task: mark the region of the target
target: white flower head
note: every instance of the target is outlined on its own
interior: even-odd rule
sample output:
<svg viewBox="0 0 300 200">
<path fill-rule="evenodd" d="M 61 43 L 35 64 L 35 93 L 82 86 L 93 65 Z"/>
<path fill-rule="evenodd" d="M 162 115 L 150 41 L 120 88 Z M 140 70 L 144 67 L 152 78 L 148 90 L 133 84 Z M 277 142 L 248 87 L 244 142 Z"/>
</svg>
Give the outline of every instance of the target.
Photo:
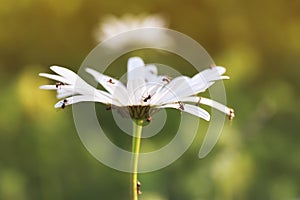
<svg viewBox="0 0 300 200">
<path fill-rule="evenodd" d="M 165 19 L 160 15 L 156 14 L 150 15 L 138 15 L 126 14 L 118 18 L 119 17 L 113 15 L 109 15 L 104 18 L 95 31 L 94 34 L 95 39 L 99 42 L 117 35 L 121 33 L 133 30 L 140 28 L 151 28 L 156 27 L 161 28 L 165 28 L 167 27 L 167 23 Z"/>
<path fill-rule="evenodd" d="M 143 14 L 137 15 L 130 14 L 126 14 L 118 18 L 117 16 L 111 15 L 106 16 L 100 23 L 93 33 L 94 38 L 98 42 L 103 42 L 103 41 L 116 36 L 122 33 L 139 29 L 150 28 L 167 28 L 168 24 L 165 18 L 161 15 L 157 14 L 147 15 Z M 164 34 L 162 30 L 160 34 L 155 34 L 151 33 L 150 35 L 139 34 L 135 34 L 131 35 L 128 39 L 124 39 L 116 43 L 108 44 L 110 48 L 121 47 L 125 47 L 132 44 L 140 43 L 153 44 L 152 42 L 157 42 L 159 41 L 164 43 L 167 45 L 171 43 L 170 38 L 165 34 Z"/>
<path fill-rule="evenodd" d="M 111 108 L 115 108 L 121 110 L 126 110 L 133 119 L 151 121 L 153 115 L 158 109 L 167 108 L 171 108 L 186 112 L 208 121 L 210 120 L 210 114 L 199 106 L 204 105 L 208 105 L 226 114 L 230 120 L 235 116 L 233 110 L 213 100 L 198 96 L 197 95 L 207 89 L 217 81 L 224 79 L 229 79 L 229 76 L 222 76 L 226 71 L 224 67 L 218 66 L 214 66 L 196 74 L 192 77 L 183 76 L 179 76 L 171 80 L 165 76 L 160 76 L 155 65 L 150 64 L 146 65 L 140 57 L 132 57 L 128 60 L 127 69 L 127 82 L 126 84 L 116 79 L 100 73 L 87 67 L 86 72 L 93 76 L 96 81 L 103 86 L 104 90 L 97 89 L 87 83 L 72 71 L 63 67 L 55 66 L 50 67 L 57 75 L 53 74 L 41 73 L 38 75 L 57 81 L 55 85 L 44 85 L 39 87 L 42 89 L 53 90 L 57 90 L 57 98 L 63 99 L 55 104 L 55 108 L 64 108 L 70 105 L 81 102 L 99 102 L 107 105 Z"/>
</svg>

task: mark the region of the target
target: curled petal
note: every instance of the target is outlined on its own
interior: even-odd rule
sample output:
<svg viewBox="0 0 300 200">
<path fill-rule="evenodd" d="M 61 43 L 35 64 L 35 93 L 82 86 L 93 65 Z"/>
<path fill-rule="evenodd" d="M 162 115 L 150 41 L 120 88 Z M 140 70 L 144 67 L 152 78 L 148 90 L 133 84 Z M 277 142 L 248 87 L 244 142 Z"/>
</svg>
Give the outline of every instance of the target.
<svg viewBox="0 0 300 200">
<path fill-rule="evenodd" d="M 226 68 L 225 68 L 222 66 L 215 66 L 211 67 L 211 68 L 217 71 L 219 75 L 221 75 L 225 73 L 226 72 Z"/>
<path fill-rule="evenodd" d="M 213 100 L 207 98 L 194 96 L 195 97 L 187 97 L 180 99 L 181 101 L 186 102 L 192 102 L 197 104 L 201 104 L 211 106 L 211 107 L 216 109 L 224 113 L 228 116 L 232 118 L 234 117 L 234 114 L 233 109 L 229 108 L 226 106 L 220 103 Z"/>
<path fill-rule="evenodd" d="M 38 87 L 41 89 L 46 90 L 57 90 L 57 86 L 55 85 L 42 85 Z"/>
<path fill-rule="evenodd" d="M 145 69 L 144 67 L 145 71 L 145 75 L 144 76 L 145 82 L 158 82 L 159 77 L 157 75 L 157 67 L 154 65 L 146 65 Z"/>
<path fill-rule="evenodd" d="M 66 106 L 81 102 L 99 102 L 105 104 L 111 104 L 111 101 L 100 95 L 90 96 L 92 95 L 79 95 L 75 96 L 69 97 L 60 101 L 56 103 L 54 107 L 57 108 L 64 108 Z"/>
<path fill-rule="evenodd" d="M 151 64 L 147 65 L 145 66 L 147 67 L 145 67 L 148 74 L 151 74 L 157 76 L 158 72 L 157 67 L 155 65 Z"/>
<path fill-rule="evenodd" d="M 127 84 L 127 88 L 129 99 L 129 105 L 141 105 L 143 101 L 143 95 L 145 91 L 146 87 L 145 85 L 145 81 L 142 79 L 137 79 L 133 80 L 128 80 Z"/>
<path fill-rule="evenodd" d="M 174 79 L 168 84 L 163 87 L 159 93 L 159 94 L 153 102 L 155 104 L 164 104 L 169 103 L 176 102 L 182 97 L 189 96 L 195 94 L 192 87 L 190 85 L 190 78 L 189 78 L 185 76 L 181 76 Z"/>
<path fill-rule="evenodd" d="M 51 66 L 50 69 L 61 76 L 68 80 L 70 83 L 67 84 L 74 84 L 76 80 L 78 77 L 78 75 L 72 71 L 66 68 L 58 66 Z"/>
<path fill-rule="evenodd" d="M 59 99 L 65 98 L 70 96 L 75 95 L 74 92 L 71 92 L 65 91 L 63 92 L 58 92 L 56 97 Z"/>
<path fill-rule="evenodd" d="M 92 69 L 88 68 L 85 70 L 94 77 L 96 81 L 97 81 L 112 95 L 114 100 L 119 101 L 122 105 L 126 106 L 128 103 L 128 96 L 127 89 L 124 85 L 123 83 L 118 80 L 108 76 L 102 74 Z"/>
<path fill-rule="evenodd" d="M 89 68 L 87 68 L 86 71 L 87 72 L 93 76 L 95 80 L 103 86 L 108 92 L 112 94 L 115 89 L 115 87 L 119 87 L 123 86 L 124 89 L 126 89 L 125 87 L 120 81 L 109 76 L 103 75 L 105 74 L 100 73 L 93 69 Z"/>
<path fill-rule="evenodd" d="M 162 106 L 159 106 L 159 108 L 174 108 L 191 114 L 201 118 L 207 121 L 211 120 L 210 119 L 210 114 L 205 110 L 199 107 L 192 105 L 188 104 L 180 105 L 180 103 L 175 103 L 171 104 L 167 104 Z"/>
<path fill-rule="evenodd" d="M 132 57 L 130 58 L 129 58 L 127 66 L 127 78 L 129 82 L 129 80 L 140 79 L 145 79 L 145 69 L 144 67 L 145 65 L 143 61 L 140 57 Z"/>
<path fill-rule="evenodd" d="M 197 74 L 191 78 L 191 83 L 190 81 L 191 86 L 195 91 L 194 95 L 195 94 L 202 92 L 203 92 L 212 85 L 215 81 L 230 78 L 227 76 L 222 76 L 222 74 L 226 72 L 226 68 L 220 66 L 216 66 L 202 71 Z"/>
<path fill-rule="evenodd" d="M 39 77 L 40 76 L 54 80 L 64 83 L 69 84 L 71 84 L 74 83 L 69 80 L 63 77 L 57 75 L 45 73 L 39 73 Z"/>
</svg>

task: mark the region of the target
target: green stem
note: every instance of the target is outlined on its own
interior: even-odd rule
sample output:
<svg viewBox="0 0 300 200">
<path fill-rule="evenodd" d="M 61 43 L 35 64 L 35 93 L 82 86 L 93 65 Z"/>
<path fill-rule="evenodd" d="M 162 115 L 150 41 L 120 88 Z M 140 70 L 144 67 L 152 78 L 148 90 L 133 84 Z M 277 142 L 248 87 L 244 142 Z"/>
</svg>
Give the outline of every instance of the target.
<svg viewBox="0 0 300 200">
<path fill-rule="evenodd" d="M 138 182 L 137 175 L 138 177 L 138 167 L 139 157 L 141 138 L 142 130 L 142 126 L 143 120 L 140 120 L 136 122 L 133 122 L 133 128 L 132 147 L 132 153 L 133 151 L 132 158 L 133 169 L 132 176 L 132 200 L 138 200 L 138 190 L 137 186 Z"/>
</svg>

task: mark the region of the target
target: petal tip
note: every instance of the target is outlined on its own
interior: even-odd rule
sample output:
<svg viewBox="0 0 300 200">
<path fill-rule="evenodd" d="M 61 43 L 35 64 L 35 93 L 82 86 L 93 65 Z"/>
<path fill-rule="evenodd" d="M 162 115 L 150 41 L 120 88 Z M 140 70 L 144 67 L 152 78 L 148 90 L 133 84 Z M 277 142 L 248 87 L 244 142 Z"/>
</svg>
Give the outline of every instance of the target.
<svg viewBox="0 0 300 200">
<path fill-rule="evenodd" d="M 141 67 L 145 65 L 143 59 L 140 57 L 130 57 L 128 60 L 128 67 L 133 68 L 137 67 Z"/>
<path fill-rule="evenodd" d="M 86 72 L 93 71 L 95 71 L 91 68 L 88 67 L 86 68 L 85 69 Z"/>
<path fill-rule="evenodd" d="M 40 87 L 39 85 L 39 89 L 45 89 L 46 88 L 45 85 L 41 85 Z"/>
<path fill-rule="evenodd" d="M 210 115 L 205 118 L 204 119 L 204 120 L 209 121 L 210 121 Z"/>
<path fill-rule="evenodd" d="M 57 73 L 63 70 L 70 70 L 68 69 L 67 68 L 55 65 L 51 65 L 53 66 L 50 66 L 50 69 L 55 72 Z"/>
</svg>

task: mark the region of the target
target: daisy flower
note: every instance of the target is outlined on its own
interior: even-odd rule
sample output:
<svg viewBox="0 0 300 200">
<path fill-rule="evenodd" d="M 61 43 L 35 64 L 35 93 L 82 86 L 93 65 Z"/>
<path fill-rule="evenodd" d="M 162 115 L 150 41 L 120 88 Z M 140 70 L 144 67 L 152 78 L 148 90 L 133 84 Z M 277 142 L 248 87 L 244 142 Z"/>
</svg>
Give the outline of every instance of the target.
<svg viewBox="0 0 300 200">
<path fill-rule="evenodd" d="M 158 75 L 158 71 L 155 65 L 149 64 L 146 65 L 140 57 L 132 57 L 128 60 L 127 69 L 127 82 L 124 83 L 112 77 L 102 74 L 91 68 L 87 68 L 86 72 L 90 74 L 105 90 L 100 90 L 90 85 L 72 71 L 63 67 L 55 66 L 50 67 L 56 74 L 41 73 L 38 75 L 57 81 L 55 85 L 46 85 L 40 86 L 41 89 L 52 90 L 57 90 L 57 98 L 63 99 L 55 104 L 55 108 L 60 108 L 64 109 L 67 106 L 81 102 L 97 102 L 108 105 L 108 108 L 116 109 L 125 116 L 131 117 L 137 123 L 133 123 L 132 152 L 132 186 L 131 188 L 132 200 L 138 200 L 138 195 L 141 194 L 140 188 L 141 184 L 138 180 L 138 168 L 140 147 L 143 124 L 146 120 L 150 122 L 153 116 L 158 109 L 169 108 L 176 109 L 196 116 L 208 121 L 210 120 L 210 115 L 207 111 L 200 107 L 200 105 L 208 105 L 226 114 L 230 120 L 234 117 L 234 111 L 226 106 L 207 98 L 198 96 L 198 94 L 206 90 L 218 80 L 228 79 L 230 77 L 222 75 L 226 72 L 225 67 L 217 66 L 213 66 L 191 77 L 183 76 L 179 76 L 171 80 L 169 77 Z"/>
<path fill-rule="evenodd" d="M 208 121 L 210 120 L 210 114 L 199 106 L 204 105 L 208 105 L 226 114 L 230 120 L 234 117 L 234 111 L 226 106 L 210 99 L 198 96 L 198 94 L 206 90 L 218 80 L 229 79 L 229 77 L 223 75 L 226 71 L 224 67 L 218 66 L 214 66 L 200 72 L 192 77 L 182 76 L 177 77 L 171 80 L 170 77 L 158 75 L 158 71 L 155 65 L 150 64 L 146 65 L 140 57 L 132 57 L 128 60 L 127 69 L 127 83 L 124 83 L 112 77 L 102 74 L 91 68 L 87 68 L 86 72 L 90 74 L 106 90 L 100 90 L 90 85 L 72 71 L 63 67 L 55 66 L 49 68 L 57 74 L 40 73 L 39 75 L 57 81 L 55 85 L 46 85 L 40 86 L 41 89 L 52 90 L 57 90 L 57 98 L 63 99 L 55 104 L 55 108 L 64 108 L 70 105 L 81 102 L 97 102 L 108 105 L 108 108 L 118 109 L 122 113 L 127 113 L 132 118 L 136 120 L 145 120 L 150 121 L 157 110 L 164 108 L 170 108 L 189 113 Z"/>
<path fill-rule="evenodd" d="M 114 50 L 115 49 L 125 48 L 129 46 L 140 44 L 146 45 L 151 45 L 156 43 L 160 43 L 161 45 L 168 46 L 173 45 L 173 41 L 171 37 L 166 32 L 161 29 L 164 28 L 168 28 L 168 23 L 162 15 L 156 14 L 145 15 L 145 14 L 136 15 L 130 14 L 125 14 L 125 15 L 118 17 L 111 15 L 106 16 L 98 25 L 93 32 L 94 39 L 98 42 L 102 42 L 108 39 L 115 38 L 107 43 L 105 43 L 106 47 Z M 115 37 L 123 33 L 124 33 L 122 39 L 116 39 L 119 37 Z M 152 28 L 158 28 L 154 31 L 148 31 L 154 29 Z M 158 29 L 161 31 L 156 30 Z"/>
</svg>

